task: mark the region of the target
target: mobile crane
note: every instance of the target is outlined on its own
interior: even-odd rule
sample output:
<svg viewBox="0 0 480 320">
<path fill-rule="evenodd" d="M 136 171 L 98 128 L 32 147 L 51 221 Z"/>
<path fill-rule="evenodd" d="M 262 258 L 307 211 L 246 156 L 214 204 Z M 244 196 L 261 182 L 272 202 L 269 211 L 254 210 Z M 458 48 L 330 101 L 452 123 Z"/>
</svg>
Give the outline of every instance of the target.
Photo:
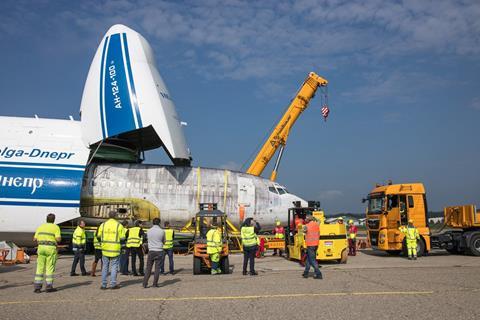
<svg viewBox="0 0 480 320">
<path fill-rule="evenodd" d="M 319 76 L 315 72 L 310 72 L 299 90 L 284 114 L 266 141 L 247 171 L 247 173 L 257 176 L 260 176 L 272 158 L 279 147 L 280 148 L 275 165 L 270 177 L 270 181 L 275 181 L 276 179 L 278 169 L 285 146 L 291 129 L 302 112 L 307 108 L 310 101 L 314 96 L 318 87 L 326 87 L 328 83 L 327 80 Z"/>
</svg>

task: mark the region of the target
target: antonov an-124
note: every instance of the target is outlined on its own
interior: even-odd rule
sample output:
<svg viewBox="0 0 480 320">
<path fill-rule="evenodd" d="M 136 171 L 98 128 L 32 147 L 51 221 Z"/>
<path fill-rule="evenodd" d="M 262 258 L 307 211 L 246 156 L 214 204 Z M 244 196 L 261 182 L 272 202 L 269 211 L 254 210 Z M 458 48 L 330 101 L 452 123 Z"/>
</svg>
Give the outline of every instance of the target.
<svg viewBox="0 0 480 320">
<path fill-rule="evenodd" d="M 304 201 L 289 192 L 282 186 L 267 179 L 235 171 L 191 166 L 191 157 L 173 101 L 158 71 L 151 46 L 139 33 L 123 25 L 114 25 L 105 34 L 92 61 L 85 85 L 80 108 L 81 121 L 52 119 L 9 117 L 0 117 L 0 240 L 12 241 L 20 245 L 32 245 L 33 232 L 43 222 L 48 213 L 56 213 L 56 223 L 70 224 L 81 217 L 91 225 L 97 225 L 106 218 L 110 210 L 118 210 L 120 219 L 138 219 L 148 222 L 157 216 L 177 227 L 185 225 L 198 210 L 198 203 L 215 202 L 234 224 L 239 225 L 245 218 L 254 217 L 264 228 L 273 226 L 276 219 L 286 223 L 287 211 L 294 201 Z M 142 165 L 144 151 L 163 147 L 174 165 Z"/>
</svg>

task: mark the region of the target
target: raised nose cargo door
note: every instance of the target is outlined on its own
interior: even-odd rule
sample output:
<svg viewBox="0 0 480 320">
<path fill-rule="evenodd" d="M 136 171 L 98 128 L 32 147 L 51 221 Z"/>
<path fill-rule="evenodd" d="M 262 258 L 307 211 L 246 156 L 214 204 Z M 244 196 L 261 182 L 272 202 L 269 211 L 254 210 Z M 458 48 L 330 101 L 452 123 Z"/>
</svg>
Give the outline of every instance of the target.
<svg viewBox="0 0 480 320">
<path fill-rule="evenodd" d="M 137 32 L 123 25 L 114 25 L 108 31 L 103 38 L 92 61 L 85 85 L 81 105 L 82 138 L 85 144 L 92 148 L 101 143 L 105 143 L 142 151 L 163 147 L 175 165 L 189 165 L 191 160 L 180 121 L 171 97 L 157 69 L 152 49 L 147 41 Z"/>
</svg>

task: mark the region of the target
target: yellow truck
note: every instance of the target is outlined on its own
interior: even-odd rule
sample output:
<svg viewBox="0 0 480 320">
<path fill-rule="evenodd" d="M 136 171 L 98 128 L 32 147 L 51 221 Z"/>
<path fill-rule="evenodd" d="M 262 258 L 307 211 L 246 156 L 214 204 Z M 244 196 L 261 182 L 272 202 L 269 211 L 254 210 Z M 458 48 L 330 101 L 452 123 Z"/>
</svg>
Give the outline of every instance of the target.
<svg viewBox="0 0 480 320">
<path fill-rule="evenodd" d="M 298 205 L 289 209 L 287 226 L 286 231 L 286 239 L 287 255 L 288 259 L 304 262 L 306 249 L 305 240 L 305 235 L 303 231 L 303 224 L 299 222 L 304 220 L 307 214 L 310 213 L 316 218 L 320 226 L 320 236 L 316 259 L 322 261 L 335 261 L 339 263 L 346 263 L 348 256 L 347 251 L 348 247 L 346 227 L 344 222 L 326 223 L 324 213 L 320 208 L 320 203 L 315 201 L 308 201 L 308 207 L 301 207 Z"/>
<path fill-rule="evenodd" d="M 368 195 L 364 202 L 368 202 L 366 213 L 367 234 L 372 248 L 385 251 L 393 255 L 397 255 L 406 250 L 406 245 L 403 234 L 399 231 L 399 227 L 408 225 L 408 219 L 412 219 L 420 235 L 417 248 L 417 256 L 427 254 L 432 248 L 442 248 L 454 253 L 469 253 L 480 257 L 480 214 L 473 205 L 450 207 L 444 209 L 445 227 L 448 231 L 438 234 L 432 235 L 428 224 L 428 209 L 425 189 L 423 183 L 412 183 L 394 184 L 390 182 L 385 185 L 377 185 Z"/>
</svg>

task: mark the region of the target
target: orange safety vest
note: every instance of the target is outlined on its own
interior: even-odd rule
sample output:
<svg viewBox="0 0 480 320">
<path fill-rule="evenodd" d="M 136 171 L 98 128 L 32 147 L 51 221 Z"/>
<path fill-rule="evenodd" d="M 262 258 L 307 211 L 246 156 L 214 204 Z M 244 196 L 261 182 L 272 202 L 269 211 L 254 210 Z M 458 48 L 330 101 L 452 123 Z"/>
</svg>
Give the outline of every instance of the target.
<svg viewBox="0 0 480 320">
<path fill-rule="evenodd" d="M 318 247 L 320 235 L 320 230 L 319 225 L 316 221 L 311 221 L 306 225 L 307 229 L 305 237 L 305 242 L 307 247 L 313 246 Z"/>
</svg>

